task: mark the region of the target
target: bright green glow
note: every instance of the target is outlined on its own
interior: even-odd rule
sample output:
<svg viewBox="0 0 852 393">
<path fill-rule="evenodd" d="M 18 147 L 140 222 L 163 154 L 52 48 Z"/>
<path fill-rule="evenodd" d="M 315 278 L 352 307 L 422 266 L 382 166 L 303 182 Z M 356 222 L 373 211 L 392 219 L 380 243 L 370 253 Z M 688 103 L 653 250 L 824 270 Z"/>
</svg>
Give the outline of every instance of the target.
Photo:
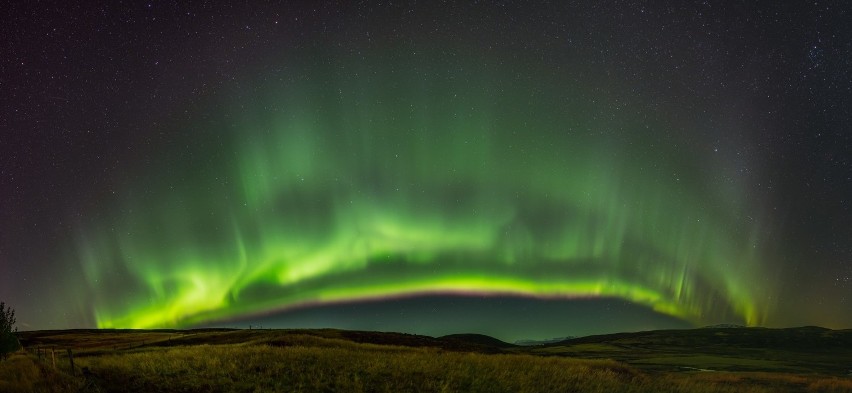
<svg viewBox="0 0 852 393">
<path fill-rule="evenodd" d="M 281 87 L 289 93 L 257 98 L 258 111 L 236 113 L 239 123 L 222 130 L 198 130 L 199 139 L 219 134 L 234 142 L 220 146 L 197 145 L 213 158 L 200 165 L 182 151 L 183 161 L 171 157 L 150 179 L 127 189 L 122 209 L 100 229 L 86 231 L 79 243 L 80 255 L 93 291 L 98 326 L 140 328 L 178 326 L 307 304 L 432 292 L 503 293 L 547 297 L 620 297 L 696 323 L 738 319 L 754 325 L 765 319 L 772 289 L 767 287 L 751 235 L 754 230 L 743 218 L 746 207 L 733 192 L 719 191 L 706 177 L 700 157 L 647 145 L 639 129 L 629 127 L 630 120 L 595 122 L 581 105 L 554 105 L 566 92 L 539 86 L 540 98 L 530 98 L 526 86 L 504 86 L 498 91 L 491 80 L 466 73 L 464 88 L 436 77 L 423 84 L 418 69 L 389 76 L 344 75 L 331 88 L 321 83 Z M 594 130 L 627 129 L 599 137 Z"/>
</svg>

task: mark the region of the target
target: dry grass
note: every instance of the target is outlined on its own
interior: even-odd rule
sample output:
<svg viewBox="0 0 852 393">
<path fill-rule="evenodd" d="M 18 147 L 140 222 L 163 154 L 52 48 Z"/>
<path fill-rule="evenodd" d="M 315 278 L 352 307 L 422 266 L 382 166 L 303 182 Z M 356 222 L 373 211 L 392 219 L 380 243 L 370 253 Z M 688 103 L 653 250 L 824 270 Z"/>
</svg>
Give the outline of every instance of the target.
<svg viewBox="0 0 852 393">
<path fill-rule="evenodd" d="M 198 345 L 101 356 L 80 359 L 79 363 L 88 367 L 97 375 L 97 384 L 108 391 L 165 392 L 261 392 L 276 391 L 299 392 L 396 392 L 407 391 L 430 392 L 728 392 L 770 392 L 802 390 L 815 383 L 824 383 L 827 392 L 836 387 L 852 387 L 844 381 L 798 377 L 792 380 L 772 374 L 761 374 L 686 373 L 651 375 L 612 360 L 594 360 L 514 354 L 492 355 L 440 351 L 436 349 L 382 346 L 309 336 L 289 336 L 286 343 L 280 339 L 264 344 Z"/>
<path fill-rule="evenodd" d="M 829 393 L 852 392 L 852 379 L 846 378 L 811 375 L 801 375 L 781 373 L 757 372 L 729 373 L 692 373 L 689 377 L 690 382 L 699 384 L 749 386 L 775 392 L 796 392 Z"/>
<path fill-rule="evenodd" d="M 15 353 L 6 361 L 0 363 L 0 392 L 9 393 L 61 392 L 74 392 L 80 387 L 80 381 L 62 373 L 56 372 L 34 361 L 23 353 Z"/>
<path fill-rule="evenodd" d="M 131 391 L 345 391 L 351 392 L 450 391 L 517 392 L 565 391 L 565 387 L 595 384 L 608 387 L 607 392 L 638 377 L 633 370 L 610 361 L 581 361 L 553 358 L 548 359 L 525 355 L 485 355 L 404 348 L 354 348 L 253 345 L 203 346 L 169 349 L 124 355 L 100 356 L 85 360 L 85 364 L 97 374 L 104 387 L 110 390 L 125 388 Z"/>
<path fill-rule="evenodd" d="M 79 368 L 86 367 L 92 372 L 89 377 L 73 377 L 55 372 L 49 367 L 20 354 L 0 365 L 0 392 L 341 392 L 695 392 L 703 393 L 716 392 L 852 392 L 852 378 L 765 372 L 659 372 L 643 370 L 612 360 L 598 360 L 524 354 L 489 354 L 447 351 L 438 349 L 355 343 L 333 334 L 320 335 L 291 332 L 238 332 L 190 334 L 168 342 L 170 346 L 148 346 L 116 351 L 103 350 L 118 338 L 110 336 L 108 345 L 98 346 L 92 338 L 85 340 L 84 350 L 76 351 L 75 362 Z M 67 364 L 64 356 L 56 365 Z"/>
</svg>

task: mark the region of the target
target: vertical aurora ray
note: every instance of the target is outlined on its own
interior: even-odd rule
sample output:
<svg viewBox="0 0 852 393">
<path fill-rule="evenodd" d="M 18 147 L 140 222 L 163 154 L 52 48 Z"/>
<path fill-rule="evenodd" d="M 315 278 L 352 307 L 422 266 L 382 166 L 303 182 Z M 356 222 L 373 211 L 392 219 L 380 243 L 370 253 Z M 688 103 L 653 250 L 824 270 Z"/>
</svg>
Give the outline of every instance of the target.
<svg viewBox="0 0 852 393">
<path fill-rule="evenodd" d="M 449 79 L 437 62 L 390 72 L 303 70 L 304 81 L 265 87 L 266 94 L 239 103 L 219 128 L 204 132 L 227 140 L 222 147 L 199 141 L 198 149 L 217 157 L 202 165 L 171 159 L 169 167 L 126 190 L 113 218 L 82 232 L 77 249 L 92 290 L 97 326 L 137 328 L 179 326 L 308 304 L 424 293 L 487 293 L 545 297 L 619 297 L 695 323 L 737 319 L 753 325 L 762 322 L 772 307 L 764 299 L 774 290 L 758 279 L 765 273 L 752 239 L 756 229 L 741 218 L 746 202 L 720 191 L 704 179 L 701 159 L 666 147 L 636 149 L 651 136 L 628 118 L 602 120 L 590 115 L 589 103 L 565 98 L 584 93 L 576 87 L 543 81 L 512 82 L 508 72 L 458 71 Z"/>
</svg>

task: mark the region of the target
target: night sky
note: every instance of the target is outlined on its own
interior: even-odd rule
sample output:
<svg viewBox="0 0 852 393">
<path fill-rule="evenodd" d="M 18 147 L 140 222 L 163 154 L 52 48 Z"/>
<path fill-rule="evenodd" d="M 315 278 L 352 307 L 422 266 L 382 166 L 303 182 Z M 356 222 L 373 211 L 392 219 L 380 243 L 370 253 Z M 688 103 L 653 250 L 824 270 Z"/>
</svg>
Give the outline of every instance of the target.
<svg viewBox="0 0 852 393">
<path fill-rule="evenodd" d="M 852 7 L 846 2 L 530 2 L 178 2 L 18 2 L 2 9 L 0 60 L 0 299 L 16 309 L 21 330 L 91 327 L 140 328 L 211 326 L 320 327 L 398 331 L 436 335 L 473 331 L 511 340 L 729 323 L 773 327 L 808 325 L 852 328 Z"/>
</svg>

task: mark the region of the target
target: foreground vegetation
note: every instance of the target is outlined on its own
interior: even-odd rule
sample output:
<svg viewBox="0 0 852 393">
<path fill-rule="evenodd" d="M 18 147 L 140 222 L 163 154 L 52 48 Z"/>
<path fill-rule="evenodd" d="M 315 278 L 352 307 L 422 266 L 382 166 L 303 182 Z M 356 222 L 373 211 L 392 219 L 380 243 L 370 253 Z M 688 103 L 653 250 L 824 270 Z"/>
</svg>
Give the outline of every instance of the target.
<svg viewBox="0 0 852 393">
<path fill-rule="evenodd" d="M 22 353 L 11 354 L 10 358 L 0 363 L 0 392 L 8 393 L 25 392 L 77 392 L 82 385 L 83 381 L 66 374 L 49 369 L 32 358 Z"/>
<path fill-rule="evenodd" d="M 608 359 L 588 359 L 530 354 L 528 348 L 496 348 L 474 343 L 433 339 L 421 336 L 332 331 L 236 331 L 63 332 L 23 335 L 21 340 L 30 350 L 29 354 L 18 353 L 0 366 L 0 392 L 74 391 L 93 392 L 387 392 L 414 391 L 439 392 L 809 392 L 852 392 L 852 378 L 812 374 L 753 372 L 659 371 Z M 70 364 L 64 351 L 33 353 L 33 348 L 62 348 L 74 345 L 75 376 L 70 376 Z"/>
</svg>

